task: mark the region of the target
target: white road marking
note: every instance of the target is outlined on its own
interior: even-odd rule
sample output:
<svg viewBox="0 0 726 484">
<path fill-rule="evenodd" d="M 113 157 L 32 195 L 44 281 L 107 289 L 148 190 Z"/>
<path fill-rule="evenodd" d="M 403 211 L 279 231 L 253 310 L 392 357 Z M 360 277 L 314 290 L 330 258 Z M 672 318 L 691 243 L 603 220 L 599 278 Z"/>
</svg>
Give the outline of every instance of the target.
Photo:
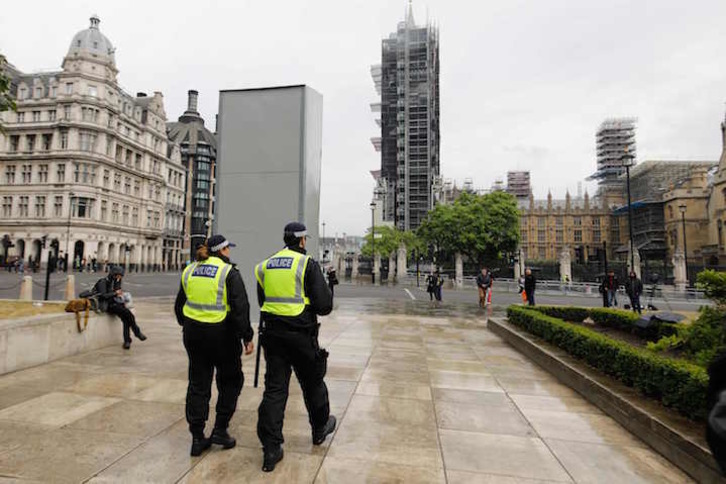
<svg viewBox="0 0 726 484">
<path fill-rule="evenodd" d="M 411 293 L 409 289 L 405 288 L 404 287 L 404 291 L 409 295 L 412 300 L 416 300 L 415 296 Z"/>
</svg>

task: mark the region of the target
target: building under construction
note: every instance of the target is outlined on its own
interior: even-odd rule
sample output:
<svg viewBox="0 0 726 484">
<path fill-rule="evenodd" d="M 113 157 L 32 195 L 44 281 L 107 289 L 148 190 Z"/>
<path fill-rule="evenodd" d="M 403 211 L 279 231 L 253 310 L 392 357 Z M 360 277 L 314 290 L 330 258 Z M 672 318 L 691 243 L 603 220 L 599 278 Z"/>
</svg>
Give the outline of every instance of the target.
<svg viewBox="0 0 726 484">
<path fill-rule="evenodd" d="M 507 186 L 506 191 L 519 199 L 528 199 L 531 191 L 530 178 L 530 171 L 507 171 Z"/>
<path fill-rule="evenodd" d="M 603 121 L 596 134 L 597 171 L 588 179 L 598 181 L 598 197 L 603 198 L 608 206 L 617 204 L 623 199 L 624 187 L 622 177 L 626 170 L 624 164 L 623 155 L 632 156 L 632 164 L 636 159 L 636 139 L 635 134 L 637 118 L 614 118 Z"/>
<path fill-rule="evenodd" d="M 432 26 L 416 26 L 410 4 L 405 20 L 399 23 L 397 31 L 382 41 L 382 53 L 381 64 L 372 67 L 371 72 L 377 90 L 381 97 L 381 102 L 372 104 L 373 111 L 380 110 L 381 137 L 372 138 L 373 145 L 381 154 L 381 186 L 385 187 L 386 216 L 401 230 L 416 229 L 434 206 L 434 184 L 439 176 L 439 46 L 438 30 Z"/>
</svg>

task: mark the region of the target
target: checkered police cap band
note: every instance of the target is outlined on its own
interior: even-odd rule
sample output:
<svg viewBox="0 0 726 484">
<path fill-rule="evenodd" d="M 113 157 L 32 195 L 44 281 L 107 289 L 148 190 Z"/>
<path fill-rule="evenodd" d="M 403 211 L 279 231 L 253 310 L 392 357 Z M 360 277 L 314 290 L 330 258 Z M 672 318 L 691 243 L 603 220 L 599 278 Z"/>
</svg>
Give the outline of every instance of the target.
<svg viewBox="0 0 726 484">
<path fill-rule="evenodd" d="M 215 246 L 210 247 L 210 250 L 213 252 L 218 252 L 222 249 L 230 245 L 229 241 L 225 240 L 219 244 Z"/>
</svg>

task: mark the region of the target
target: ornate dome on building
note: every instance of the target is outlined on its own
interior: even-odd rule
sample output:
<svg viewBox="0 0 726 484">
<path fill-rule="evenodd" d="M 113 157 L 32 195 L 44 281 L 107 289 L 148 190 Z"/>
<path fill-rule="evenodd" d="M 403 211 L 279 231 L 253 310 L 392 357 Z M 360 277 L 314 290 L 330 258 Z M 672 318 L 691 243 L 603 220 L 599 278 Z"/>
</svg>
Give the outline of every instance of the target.
<svg viewBox="0 0 726 484">
<path fill-rule="evenodd" d="M 115 49 L 110 41 L 99 29 L 100 20 L 98 16 L 94 14 L 90 18 L 90 24 L 89 28 L 82 30 L 75 34 L 68 50 L 67 57 L 72 58 L 83 56 L 89 56 L 103 62 L 108 62 L 115 67 Z"/>
</svg>

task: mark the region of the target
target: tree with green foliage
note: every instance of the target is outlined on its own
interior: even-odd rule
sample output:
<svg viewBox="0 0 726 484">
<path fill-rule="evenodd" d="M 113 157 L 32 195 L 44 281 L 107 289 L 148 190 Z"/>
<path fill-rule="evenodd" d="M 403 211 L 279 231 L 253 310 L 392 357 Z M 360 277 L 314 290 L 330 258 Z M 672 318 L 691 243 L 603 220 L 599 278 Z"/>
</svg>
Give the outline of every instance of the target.
<svg viewBox="0 0 726 484">
<path fill-rule="evenodd" d="M 703 290 L 706 297 L 714 301 L 720 308 L 726 308 L 726 273 L 713 270 L 704 270 L 697 275 L 697 287 Z"/>
<path fill-rule="evenodd" d="M 0 113 L 10 110 L 15 111 L 16 109 L 16 105 L 15 100 L 10 91 L 11 89 L 11 80 L 5 71 L 7 62 L 4 56 L 0 53 Z M 0 119 L 0 132 L 4 129 Z"/>
<path fill-rule="evenodd" d="M 495 192 L 485 195 L 479 195 L 464 193 L 451 205 L 440 205 L 434 208 L 417 232 L 423 241 L 449 253 L 460 253 L 481 266 L 488 260 L 491 261 L 499 259 L 506 253 L 513 253 L 519 244 L 519 212 L 515 197 L 505 192 Z"/>
<path fill-rule="evenodd" d="M 416 234 L 410 231 L 402 231 L 390 226 L 375 226 L 375 253 L 384 257 L 388 257 L 404 244 L 409 254 L 414 250 L 422 251 L 425 247 Z M 360 252 L 367 257 L 372 256 L 371 233 L 370 227 L 364 239 L 364 244 Z"/>
</svg>

